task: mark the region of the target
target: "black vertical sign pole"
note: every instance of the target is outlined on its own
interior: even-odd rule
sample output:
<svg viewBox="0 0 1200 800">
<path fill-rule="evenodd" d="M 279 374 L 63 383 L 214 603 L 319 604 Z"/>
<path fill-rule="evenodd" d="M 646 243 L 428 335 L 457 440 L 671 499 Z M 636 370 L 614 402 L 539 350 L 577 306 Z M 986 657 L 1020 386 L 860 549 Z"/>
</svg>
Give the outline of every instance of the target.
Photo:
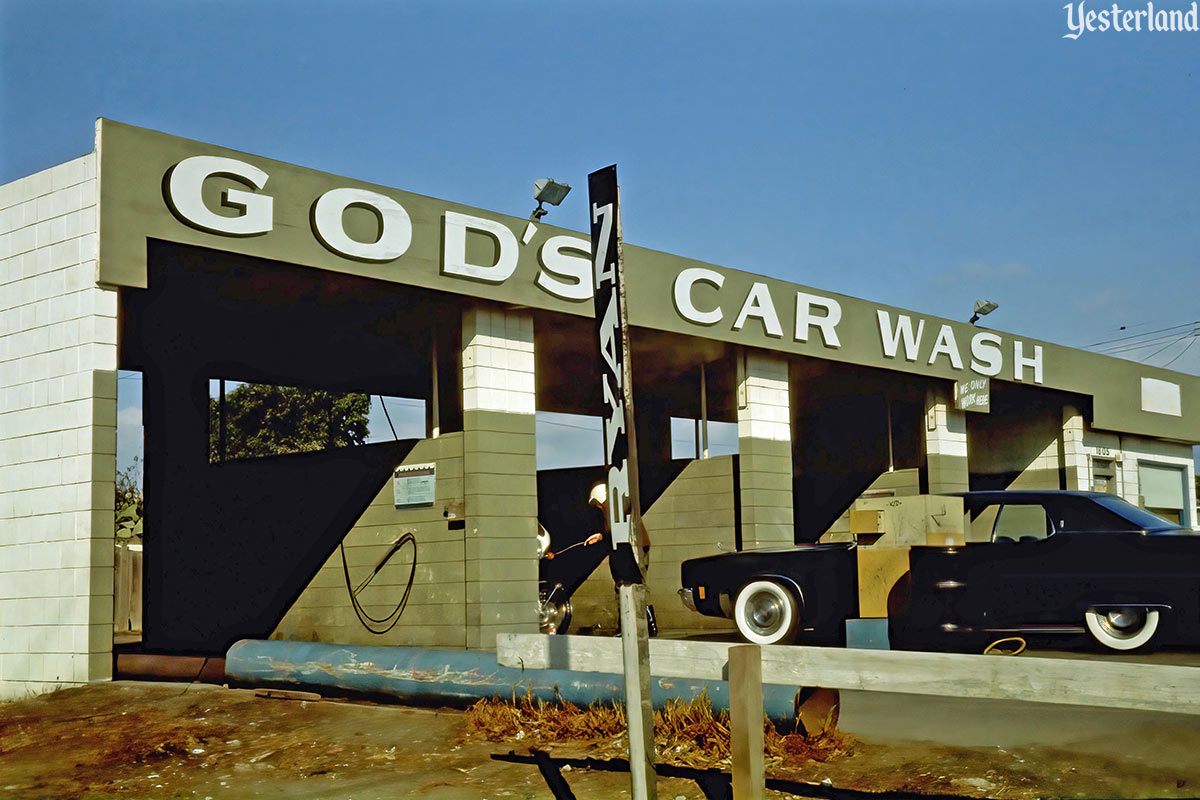
<svg viewBox="0 0 1200 800">
<path fill-rule="evenodd" d="M 618 190 L 615 164 L 589 174 L 589 195 L 596 327 L 600 356 L 604 418 L 603 422 L 607 476 L 607 501 L 605 505 L 611 537 L 610 568 L 617 587 L 620 614 L 632 792 L 633 800 L 653 800 L 657 797 L 654 766 L 654 747 L 642 541 L 642 531 L 633 407 L 632 368 L 623 270 Z"/>
<path fill-rule="evenodd" d="M 609 563 L 617 585 L 643 583 L 640 503 L 632 386 L 632 374 L 623 270 L 616 165 L 589 174 L 589 197 L 592 211 L 591 237 L 594 256 L 593 277 L 595 320 L 600 356 L 606 464 L 608 468 L 608 511 L 613 549 Z"/>
</svg>

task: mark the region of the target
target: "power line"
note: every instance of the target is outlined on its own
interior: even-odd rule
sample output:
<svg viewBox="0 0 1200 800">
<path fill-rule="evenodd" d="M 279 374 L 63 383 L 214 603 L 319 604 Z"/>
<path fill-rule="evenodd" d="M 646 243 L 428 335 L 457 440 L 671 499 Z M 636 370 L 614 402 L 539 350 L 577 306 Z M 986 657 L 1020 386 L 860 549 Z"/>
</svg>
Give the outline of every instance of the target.
<svg viewBox="0 0 1200 800">
<path fill-rule="evenodd" d="M 1162 320 L 1152 319 L 1145 322 L 1121 325 L 1116 328 L 1104 328 L 1072 336 L 1069 341 L 1063 341 L 1070 347 L 1085 348 L 1092 345 L 1084 344 L 1084 340 L 1093 338 L 1097 336 L 1106 336 L 1119 334 L 1123 336 L 1136 334 L 1124 333 L 1133 329 L 1146 327 L 1150 325 L 1160 324 Z"/>
<path fill-rule="evenodd" d="M 1199 337 L 1193 337 L 1192 339 L 1182 351 L 1164 364 L 1161 366 L 1165 368 L 1183 356 L 1195 343 Z"/>
<path fill-rule="evenodd" d="M 1139 342 L 1098 349 L 1097 353 L 1114 354 L 1134 351 L 1156 346 L 1165 343 L 1172 344 L 1195 335 L 1192 331 L 1186 331 L 1182 333 L 1174 333 Z"/>
<path fill-rule="evenodd" d="M 1164 345 L 1169 346 L 1176 343 L 1190 338 L 1191 335 L 1185 333 L 1157 339 L 1134 345 L 1126 346 L 1104 351 L 1096 351 L 1102 354 L 1111 355 L 1117 355 L 1129 353 L 1133 353 Z"/>
<path fill-rule="evenodd" d="M 596 426 L 586 426 L 551 420 L 544 418 L 537 420 L 538 424 L 544 424 L 583 430 L 596 433 L 602 433 L 602 427 L 598 425 Z"/>
<path fill-rule="evenodd" d="M 1089 334 L 1088 339 L 1092 335 L 1107 335 L 1111 333 L 1115 334 L 1139 328 L 1144 328 L 1150 325 L 1158 324 L 1162 321 L 1154 318 L 1143 322 L 1121 325 L 1114 329 L 1110 328 L 1106 328 L 1096 332 L 1095 334 Z M 1080 343 L 1079 347 L 1085 346 Z"/>
<path fill-rule="evenodd" d="M 1195 321 L 1144 332 L 1092 343 L 1084 346 L 1090 348 L 1110 344 L 1125 342 L 1140 338 L 1169 332 L 1200 325 L 1200 321 Z"/>
<path fill-rule="evenodd" d="M 1186 337 L 1186 335 L 1178 338 L 1174 341 L 1170 342 L 1143 359 L 1147 361 L 1152 358 L 1163 352 Z"/>
</svg>

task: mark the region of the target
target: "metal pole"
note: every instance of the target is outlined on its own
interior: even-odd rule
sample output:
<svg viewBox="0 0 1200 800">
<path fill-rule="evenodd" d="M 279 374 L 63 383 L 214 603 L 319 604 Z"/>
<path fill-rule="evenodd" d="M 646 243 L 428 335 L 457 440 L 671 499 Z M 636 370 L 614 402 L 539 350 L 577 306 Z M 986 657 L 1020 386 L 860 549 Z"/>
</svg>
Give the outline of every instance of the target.
<svg viewBox="0 0 1200 800">
<path fill-rule="evenodd" d="M 637 583 L 620 583 L 618 588 L 622 627 L 622 641 L 625 672 L 624 676 L 631 773 L 631 793 L 634 800 L 657 800 L 655 764 L 655 754 L 649 659 L 646 588 L 644 582 L 645 568 L 642 535 L 644 528 L 641 517 L 639 468 L 634 411 L 632 364 L 624 274 L 621 222 L 618 202 L 615 222 L 617 251 L 616 270 L 618 290 L 620 298 L 619 315 L 622 345 L 623 383 L 626 434 L 628 438 L 629 541 L 638 568 Z"/>
<path fill-rule="evenodd" d="M 701 458 L 707 459 L 709 455 L 708 421 L 706 383 L 706 365 L 701 362 L 700 369 L 700 385 L 701 431 L 702 435 Z"/>
<path fill-rule="evenodd" d="M 894 455 L 893 432 L 892 407 L 892 401 L 889 397 L 886 401 L 888 449 L 888 472 L 894 472 Z"/>
<path fill-rule="evenodd" d="M 615 165 L 589 174 L 589 191 L 595 319 L 601 364 L 601 389 L 605 406 L 604 423 L 605 459 L 607 470 L 607 501 L 605 505 L 612 542 L 608 563 L 617 587 L 621 631 L 632 794 L 633 800 L 657 800 L 645 592 L 642 532 L 633 394 L 633 379 L 626 296 L 623 275 L 619 197 Z"/>
<path fill-rule="evenodd" d="M 431 333 L 431 391 L 430 438 L 438 438 L 440 434 L 440 413 L 438 347 L 438 331 L 435 327 Z"/>
<path fill-rule="evenodd" d="M 219 441 L 218 456 L 218 461 L 223 463 L 226 459 L 226 383 L 224 378 L 219 379 L 219 402 L 218 406 L 219 416 L 218 424 L 219 430 L 218 437 Z"/>
<path fill-rule="evenodd" d="M 653 714 L 651 702 L 651 678 L 649 666 L 648 632 L 645 584 L 623 584 L 618 586 L 627 722 L 632 797 L 636 800 L 653 800 L 657 797 L 654 758 Z"/>
</svg>

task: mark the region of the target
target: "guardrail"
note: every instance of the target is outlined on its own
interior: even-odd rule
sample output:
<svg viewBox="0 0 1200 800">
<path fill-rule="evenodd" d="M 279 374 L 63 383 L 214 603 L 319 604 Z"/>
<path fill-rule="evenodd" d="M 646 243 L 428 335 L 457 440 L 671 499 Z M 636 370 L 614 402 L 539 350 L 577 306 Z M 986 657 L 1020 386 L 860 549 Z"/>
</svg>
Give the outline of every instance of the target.
<svg viewBox="0 0 1200 800">
<path fill-rule="evenodd" d="M 762 683 L 867 691 L 993 699 L 1200 714 L 1200 668 L 1081 659 L 996 656 L 795 646 L 762 646 Z M 501 634 L 497 640 L 497 660 L 504 666 L 622 673 L 620 638 L 531 634 Z M 656 677 L 728 680 L 729 643 L 655 639 L 650 642 L 651 672 Z"/>
</svg>

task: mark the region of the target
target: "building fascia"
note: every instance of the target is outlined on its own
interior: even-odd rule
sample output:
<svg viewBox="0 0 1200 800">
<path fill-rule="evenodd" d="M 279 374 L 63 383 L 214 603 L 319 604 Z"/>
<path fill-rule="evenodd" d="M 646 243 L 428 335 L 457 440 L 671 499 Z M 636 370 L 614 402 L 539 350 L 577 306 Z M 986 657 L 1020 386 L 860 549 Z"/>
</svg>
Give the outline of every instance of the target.
<svg viewBox="0 0 1200 800">
<path fill-rule="evenodd" d="M 228 251 L 521 306 L 583 316 L 592 316 L 589 237 L 579 232 L 336 175 L 104 119 L 96 121 L 100 180 L 98 282 L 109 286 L 146 287 L 146 240 L 156 239 Z M 1187 410 L 1200 407 L 1200 381 L 1198 377 L 946 319 L 625 244 L 629 315 L 632 325 L 780 352 L 953 380 L 982 377 L 1049 388 L 1092 397 L 1094 427 L 1191 442 L 1200 441 L 1200 416 Z"/>
</svg>

